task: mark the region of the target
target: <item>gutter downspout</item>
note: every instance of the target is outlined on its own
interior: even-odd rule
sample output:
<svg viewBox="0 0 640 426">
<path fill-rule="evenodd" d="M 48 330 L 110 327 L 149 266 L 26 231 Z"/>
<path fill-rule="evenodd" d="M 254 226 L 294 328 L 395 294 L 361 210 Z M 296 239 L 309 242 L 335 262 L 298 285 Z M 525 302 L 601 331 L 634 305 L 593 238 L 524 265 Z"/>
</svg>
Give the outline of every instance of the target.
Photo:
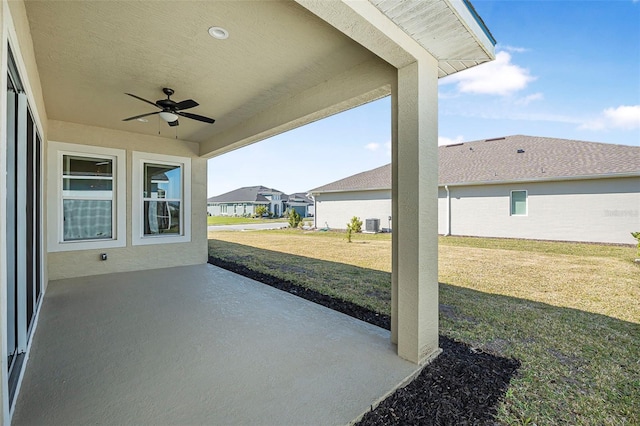
<svg viewBox="0 0 640 426">
<path fill-rule="evenodd" d="M 317 229 L 317 212 L 318 214 L 317 201 L 316 196 L 313 196 L 314 204 L 314 229 Z"/>
<path fill-rule="evenodd" d="M 450 236 L 451 234 L 451 206 L 450 191 L 447 184 L 444 187 L 446 191 L 447 195 L 447 201 L 446 206 L 447 204 L 446 215 L 446 229 L 445 236 Z"/>
</svg>

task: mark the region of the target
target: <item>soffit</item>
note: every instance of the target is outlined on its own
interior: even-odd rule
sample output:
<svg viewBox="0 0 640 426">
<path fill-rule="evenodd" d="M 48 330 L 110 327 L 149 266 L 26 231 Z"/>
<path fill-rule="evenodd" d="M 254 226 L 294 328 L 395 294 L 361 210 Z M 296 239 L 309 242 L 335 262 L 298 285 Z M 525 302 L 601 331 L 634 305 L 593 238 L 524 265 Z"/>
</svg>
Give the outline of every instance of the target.
<svg viewBox="0 0 640 426">
<path fill-rule="evenodd" d="M 477 18 L 474 10 L 462 0 L 433 1 L 413 0 L 369 0 L 379 10 L 438 60 L 439 68 L 439 77 L 443 77 L 489 61 L 494 59 L 494 48 L 495 42 L 482 22 Z"/>
<path fill-rule="evenodd" d="M 139 133 L 175 137 L 185 140 L 200 142 L 208 140 L 285 98 L 327 80 L 331 77 L 368 60 L 377 60 L 374 55 L 294 2 L 194 1 L 111 1 L 107 2 L 55 1 L 26 1 L 26 7 L 48 118 L 58 120 Z M 153 101 L 163 99 L 162 86 L 175 89 L 174 101 L 193 99 L 201 104 L 188 112 L 216 118 L 216 123 L 211 126 L 181 117 L 179 128 L 170 128 L 156 116 L 148 117 L 149 122 L 122 122 L 123 118 L 154 111 L 154 107 L 125 95 L 129 92 Z M 212 39 L 206 31 L 211 26 L 221 26 L 229 31 L 230 37 L 224 41 Z"/>
</svg>

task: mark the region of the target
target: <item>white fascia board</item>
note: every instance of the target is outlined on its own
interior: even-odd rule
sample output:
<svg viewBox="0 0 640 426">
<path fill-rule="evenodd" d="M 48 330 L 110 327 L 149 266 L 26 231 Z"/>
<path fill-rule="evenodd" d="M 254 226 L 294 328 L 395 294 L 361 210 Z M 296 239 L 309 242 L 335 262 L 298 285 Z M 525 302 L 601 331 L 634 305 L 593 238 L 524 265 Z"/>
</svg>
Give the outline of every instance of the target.
<svg viewBox="0 0 640 426">
<path fill-rule="evenodd" d="M 496 181 L 483 181 L 471 182 L 449 183 L 438 184 L 439 187 L 443 187 L 447 186 L 452 187 L 469 186 L 494 185 L 524 183 L 538 183 L 562 181 L 574 181 L 589 180 L 606 179 L 619 178 L 640 177 L 640 172 L 633 173 L 616 173 L 593 175 L 570 176 L 564 177 L 538 178 L 529 178 L 508 180 Z"/>
<path fill-rule="evenodd" d="M 379 191 L 391 191 L 392 188 L 388 187 L 390 188 L 375 188 L 357 189 L 337 190 L 333 190 L 313 191 L 309 193 L 312 195 L 318 195 L 328 193 L 336 193 L 357 192 Z"/>
<path fill-rule="evenodd" d="M 240 203 L 255 204 L 269 204 L 269 202 L 267 201 L 208 201 L 209 203 L 216 204 L 236 204 Z"/>
<path fill-rule="evenodd" d="M 477 17 L 470 9 L 470 8 L 464 0 L 446 0 L 450 5 L 452 10 L 458 17 L 461 22 L 478 43 L 481 48 L 485 51 L 490 58 L 495 59 L 495 46 L 496 42 L 491 35 L 487 27 L 482 25 L 478 22 L 479 16 Z"/>
</svg>

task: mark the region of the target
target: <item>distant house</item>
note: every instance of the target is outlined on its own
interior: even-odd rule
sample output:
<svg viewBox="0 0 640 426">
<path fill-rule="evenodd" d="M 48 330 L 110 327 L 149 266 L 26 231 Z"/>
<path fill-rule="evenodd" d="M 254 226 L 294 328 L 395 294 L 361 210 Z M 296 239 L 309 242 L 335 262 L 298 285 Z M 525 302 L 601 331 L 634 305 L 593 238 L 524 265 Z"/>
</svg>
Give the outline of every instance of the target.
<svg viewBox="0 0 640 426">
<path fill-rule="evenodd" d="M 284 193 L 280 191 L 262 186 L 253 186 L 249 187 L 243 187 L 218 196 L 211 197 L 207 199 L 207 211 L 210 216 L 250 216 L 255 214 L 256 208 L 261 205 L 266 207 L 268 212 L 271 212 L 275 216 L 281 216 L 283 212 L 283 199 Z"/>
<path fill-rule="evenodd" d="M 285 196 L 284 207 L 284 211 L 286 212 L 291 209 L 295 210 L 302 217 L 310 217 L 314 216 L 315 212 L 314 205 L 314 201 L 305 193 L 295 193 Z"/>
<path fill-rule="evenodd" d="M 255 214 L 257 207 L 261 205 L 266 207 L 268 212 L 277 217 L 285 215 L 288 209 L 293 208 L 303 217 L 307 217 L 313 214 L 309 210 L 313 211 L 313 201 L 306 194 L 300 193 L 296 193 L 288 195 L 278 190 L 261 186 L 252 186 L 250 187 L 243 187 L 218 196 L 211 197 L 207 199 L 207 213 L 212 216 L 251 216 Z"/>
<path fill-rule="evenodd" d="M 374 218 L 379 220 L 380 228 L 391 228 L 392 211 L 391 196 L 391 163 L 378 168 L 360 173 L 311 190 L 309 193 L 315 198 L 315 227 L 320 228 L 326 227 L 341 229 L 345 229 L 347 224 L 354 215 L 362 219 Z"/>
<path fill-rule="evenodd" d="M 455 235 L 632 244 L 634 240 L 629 232 L 640 230 L 640 147 L 516 135 L 439 147 L 438 232 L 443 235 Z M 316 227 L 344 228 L 352 216 L 358 216 L 362 219 L 378 219 L 380 228 L 392 227 L 391 184 L 391 166 L 390 164 L 310 190 L 316 201 Z"/>
</svg>

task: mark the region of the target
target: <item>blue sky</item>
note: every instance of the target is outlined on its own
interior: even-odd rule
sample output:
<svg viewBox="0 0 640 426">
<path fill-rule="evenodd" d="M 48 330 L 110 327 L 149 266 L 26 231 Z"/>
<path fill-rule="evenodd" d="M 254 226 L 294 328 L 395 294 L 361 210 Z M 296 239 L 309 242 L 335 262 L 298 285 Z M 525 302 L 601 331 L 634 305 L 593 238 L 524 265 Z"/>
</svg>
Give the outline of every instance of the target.
<svg viewBox="0 0 640 426">
<path fill-rule="evenodd" d="M 498 42 L 496 61 L 441 79 L 439 85 L 439 143 L 444 144 L 520 134 L 640 146 L 640 0 L 581 1 L 577 0 L 554 1 L 472 0 L 474 6 Z M 243 186 L 264 185 L 288 193 L 301 192 L 390 162 L 390 100 L 385 98 L 209 160 L 208 196 L 218 195 Z"/>
</svg>

